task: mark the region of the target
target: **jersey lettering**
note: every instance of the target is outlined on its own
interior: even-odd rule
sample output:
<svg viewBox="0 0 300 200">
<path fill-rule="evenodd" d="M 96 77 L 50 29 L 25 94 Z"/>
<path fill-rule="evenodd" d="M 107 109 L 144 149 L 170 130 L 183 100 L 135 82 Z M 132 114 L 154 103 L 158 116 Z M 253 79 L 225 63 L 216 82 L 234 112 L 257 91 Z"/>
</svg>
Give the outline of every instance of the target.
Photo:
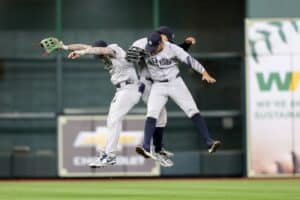
<svg viewBox="0 0 300 200">
<path fill-rule="evenodd" d="M 171 65 L 172 64 L 172 60 L 165 58 L 163 58 L 159 60 L 160 65 Z"/>
<path fill-rule="evenodd" d="M 159 62 L 157 58 L 153 57 L 152 57 L 148 59 L 147 62 L 148 64 L 154 66 L 159 67 Z"/>
</svg>

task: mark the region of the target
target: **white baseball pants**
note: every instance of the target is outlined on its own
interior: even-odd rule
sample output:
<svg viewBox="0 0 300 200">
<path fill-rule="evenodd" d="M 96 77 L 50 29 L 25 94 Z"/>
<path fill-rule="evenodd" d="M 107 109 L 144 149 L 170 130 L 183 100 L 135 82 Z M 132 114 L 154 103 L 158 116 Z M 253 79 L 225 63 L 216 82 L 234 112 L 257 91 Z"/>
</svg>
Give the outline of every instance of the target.
<svg viewBox="0 0 300 200">
<path fill-rule="evenodd" d="M 167 123 L 167 111 L 165 107 L 163 107 L 157 119 L 156 127 L 165 127 Z M 151 88 L 153 84 L 151 81 L 147 80 L 145 80 L 141 81 L 145 84 L 145 90 L 142 96 L 143 101 L 147 104 L 147 108 L 148 107 L 148 103 L 151 90 Z"/>
<path fill-rule="evenodd" d="M 190 92 L 181 77 L 179 77 L 174 79 L 167 82 L 155 82 L 153 83 L 148 102 L 147 117 L 151 117 L 157 119 L 158 119 L 161 111 L 165 106 L 167 102 L 169 97 L 182 109 L 189 118 L 193 116 L 195 114 L 199 112 L 199 111 L 195 102 Z"/>
<path fill-rule="evenodd" d="M 108 132 L 108 137 L 106 142 L 105 151 L 108 154 L 113 154 L 116 152 L 119 138 L 122 127 L 122 121 L 128 112 L 139 102 L 141 95 L 141 94 L 138 90 L 138 84 L 129 84 L 117 89 L 117 90 L 113 99 L 111 103 L 107 119 L 107 125 L 109 133 Z"/>
</svg>

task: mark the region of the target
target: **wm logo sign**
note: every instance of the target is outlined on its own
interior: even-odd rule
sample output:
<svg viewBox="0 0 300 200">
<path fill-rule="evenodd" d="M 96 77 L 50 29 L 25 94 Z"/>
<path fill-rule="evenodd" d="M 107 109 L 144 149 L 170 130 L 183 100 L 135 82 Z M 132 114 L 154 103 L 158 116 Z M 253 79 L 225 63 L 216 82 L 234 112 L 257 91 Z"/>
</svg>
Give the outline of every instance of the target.
<svg viewBox="0 0 300 200">
<path fill-rule="evenodd" d="M 276 72 L 272 72 L 267 75 L 265 75 L 262 73 L 256 73 L 256 76 L 258 84 L 260 90 L 266 92 L 271 90 L 273 86 L 274 87 L 276 88 L 280 91 L 291 91 L 293 92 L 297 90 L 298 88 L 299 83 L 300 79 L 300 71 L 295 71 L 293 72 L 287 72 L 284 74 Z"/>
</svg>

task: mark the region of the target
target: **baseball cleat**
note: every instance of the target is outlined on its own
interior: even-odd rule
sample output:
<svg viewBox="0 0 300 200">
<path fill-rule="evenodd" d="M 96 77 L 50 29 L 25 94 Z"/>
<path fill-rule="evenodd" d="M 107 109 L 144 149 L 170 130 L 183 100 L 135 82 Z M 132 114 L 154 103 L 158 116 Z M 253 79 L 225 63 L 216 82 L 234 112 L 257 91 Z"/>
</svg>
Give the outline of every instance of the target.
<svg viewBox="0 0 300 200">
<path fill-rule="evenodd" d="M 147 159 L 148 158 L 150 158 L 154 160 L 156 160 L 158 159 L 154 156 L 156 155 L 154 155 L 149 151 L 148 151 L 141 146 L 137 146 L 136 148 L 136 152 L 140 155 Z"/>
<path fill-rule="evenodd" d="M 94 168 L 99 168 L 109 166 L 115 165 L 116 163 L 116 156 L 108 156 L 107 154 L 103 154 L 102 157 L 100 157 L 95 160 L 89 164 L 89 167 Z"/>
<path fill-rule="evenodd" d="M 156 156 L 157 160 L 161 166 L 166 167 L 172 167 L 174 164 L 172 160 L 167 156 L 163 153 L 161 152 L 157 153 L 156 152 Z"/>
<path fill-rule="evenodd" d="M 91 168 L 98 168 L 105 167 L 105 165 L 98 159 L 95 160 L 88 164 L 90 165 L 87 165 Z"/>
<path fill-rule="evenodd" d="M 222 142 L 215 140 L 217 141 L 213 141 L 212 145 L 209 147 L 208 151 L 211 155 L 213 153 L 220 147 L 221 143 Z"/>
<path fill-rule="evenodd" d="M 162 154 L 169 158 L 173 157 L 174 155 L 174 153 L 167 150 L 163 148 L 162 149 L 160 152 L 160 154 Z"/>
</svg>

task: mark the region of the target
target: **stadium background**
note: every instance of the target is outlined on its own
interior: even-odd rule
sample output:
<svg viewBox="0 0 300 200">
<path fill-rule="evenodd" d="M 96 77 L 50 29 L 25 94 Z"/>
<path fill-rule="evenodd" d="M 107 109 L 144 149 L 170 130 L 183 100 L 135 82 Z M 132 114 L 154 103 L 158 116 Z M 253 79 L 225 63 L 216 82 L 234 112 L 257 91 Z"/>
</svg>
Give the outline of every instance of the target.
<svg viewBox="0 0 300 200">
<path fill-rule="evenodd" d="M 125 49 L 136 39 L 144 36 L 159 25 L 169 25 L 174 31 L 178 42 L 188 35 L 196 37 L 198 43 L 191 48 L 191 54 L 200 60 L 218 80 L 218 84 L 211 86 L 202 84 L 199 75 L 182 68 L 183 76 L 204 115 L 212 134 L 223 142 L 222 150 L 212 158 L 203 153 L 205 148 L 191 123 L 173 103 L 168 102 L 169 119 L 165 137 L 165 145 L 177 155 L 173 160 L 177 163 L 176 168 L 162 169 L 162 176 L 242 176 L 246 174 L 245 96 L 244 59 L 244 18 L 269 17 L 299 17 L 300 0 L 287 0 L 284 7 L 281 0 L 228 0 L 224 1 L 210 0 L 197 1 L 163 0 L 100 0 L 42 0 L 1 0 L 0 5 L 0 89 L 0 177 L 7 178 L 34 177 L 57 177 L 57 116 L 72 114 L 105 114 L 115 89 L 110 83 L 107 72 L 94 60 L 86 59 L 71 61 L 65 59 L 65 54 L 44 57 L 39 46 L 40 39 L 52 35 L 59 37 L 67 44 L 73 42 L 90 43 L 98 39 L 104 39 L 110 43 L 118 43 Z M 139 104 L 136 110 L 145 109 L 144 104 Z"/>
</svg>

